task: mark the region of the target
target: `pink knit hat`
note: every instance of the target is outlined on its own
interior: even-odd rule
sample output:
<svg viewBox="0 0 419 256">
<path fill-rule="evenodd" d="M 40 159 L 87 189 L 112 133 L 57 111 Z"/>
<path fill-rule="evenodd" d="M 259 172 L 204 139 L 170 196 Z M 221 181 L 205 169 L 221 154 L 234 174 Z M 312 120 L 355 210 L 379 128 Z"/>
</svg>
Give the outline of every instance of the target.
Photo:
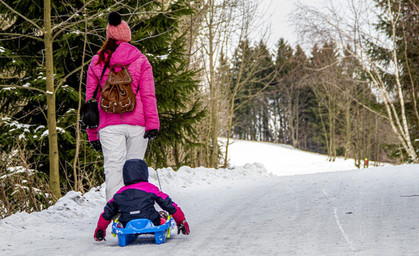
<svg viewBox="0 0 419 256">
<path fill-rule="evenodd" d="M 122 41 L 127 42 L 131 41 L 131 31 L 128 25 L 125 21 L 123 21 L 120 15 L 116 12 L 111 12 L 108 16 L 108 22 L 106 36 L 107 34 L 107 40 L 111 38 L 112 38 L 118 41 Z"/>
</svg>

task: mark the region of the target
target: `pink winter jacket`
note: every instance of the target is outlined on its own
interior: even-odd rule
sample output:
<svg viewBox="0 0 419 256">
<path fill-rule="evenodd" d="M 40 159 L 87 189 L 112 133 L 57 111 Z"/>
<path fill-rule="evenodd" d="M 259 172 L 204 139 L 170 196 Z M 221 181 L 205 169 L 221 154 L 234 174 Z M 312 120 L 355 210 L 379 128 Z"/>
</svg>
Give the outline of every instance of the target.
<svg viewBox="0 0 419 256">
<path fill-rule="evenodd" d="M 98 140 L 98 131 L 106 126 L 122 124 L 144 126 L 147 131 L 153 129 L 159 129 L 160 124 L 157 109 L 155 93 L 154 82 L 151 65 L 145 56 L 134 46 L 125 42 L 121 42 L 113 54 L 110 61 L 110 66 L 119 63 L 126 65 L 130 64 L 128 69 L 133 79 L 132 88 L 134 93 L 136 93 L 136 105 L 133 111 L 120 114 L 106 113 L 99 106 L 99 126 L 94 129 L 87 129 L 87 133 L 90 141 Z M 97 64 L 99 56 L 98 54 L 93 57 L 87 73 L 86 94 L 86 102 L 92 97 L 101 75 L 105 63 Z M 109 75 L 109 67 L 100 82 L 100 86 L 102 89 Z M 100 103 L 101 92 L 100 88 L 96 98 Z"/>
</svg>

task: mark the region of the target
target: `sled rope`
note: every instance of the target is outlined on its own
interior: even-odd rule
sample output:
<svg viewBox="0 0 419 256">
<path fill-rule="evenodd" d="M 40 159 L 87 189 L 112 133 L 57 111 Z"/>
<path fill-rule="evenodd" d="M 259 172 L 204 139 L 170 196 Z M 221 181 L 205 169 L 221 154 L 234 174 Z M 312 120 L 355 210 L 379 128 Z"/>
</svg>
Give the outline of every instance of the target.
<svg viewBox="0 0 419 256">
<path fill-rule="evenodd" d="M 161 191 L 163 192 L 161 185 L 161 184 L 157 168 L 155 169 L 158 182 L 160 190 Z M 150 149 L 150 158 L 153 154 L 152 145 L 152 140 L 149 139 Z"/>
</svg>

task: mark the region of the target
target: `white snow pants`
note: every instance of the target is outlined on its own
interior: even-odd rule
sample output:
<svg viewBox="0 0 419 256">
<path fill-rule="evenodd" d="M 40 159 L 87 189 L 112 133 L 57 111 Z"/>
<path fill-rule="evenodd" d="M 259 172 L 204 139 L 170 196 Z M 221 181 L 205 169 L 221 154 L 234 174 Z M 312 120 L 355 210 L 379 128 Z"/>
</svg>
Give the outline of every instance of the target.
<svg viewBox="0 0 419 256">
<path fill-rule="evenodd" d="M 124 186 L 122 171 L 125 161 L 131 159 L 143 159 L 146 151 L 148 140 L 143 138 L 145 131 L 145 127 L 140 126 L 128 125 L 122 124 L 124 125 L 111 125 L 101 129 L 99 132 L 99 136 L 102 148 L 104 159 L 104 166 L 106 189 L 106 202 L 108 202 L 119 189 Z"/>
</svg>

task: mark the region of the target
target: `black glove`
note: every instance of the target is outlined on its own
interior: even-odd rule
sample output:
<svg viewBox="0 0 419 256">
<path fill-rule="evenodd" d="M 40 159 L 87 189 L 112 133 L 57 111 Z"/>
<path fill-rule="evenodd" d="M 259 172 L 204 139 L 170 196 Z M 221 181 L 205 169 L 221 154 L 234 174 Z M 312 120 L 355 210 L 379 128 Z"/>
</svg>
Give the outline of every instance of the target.
<svg viewBox="0 0 419 256">
<path fill-rule="evenodd" d="M 102 149 L 101 145 L 100 140 L 94 140 L 96 141 L 91 141 L 90 144 L 92 148 L 96 151 L 101 152 L 102 150 Z"/>
<path fill-rule="evenodd" d="M 159 131 L 156 129 L 151 129 L 153 130 L 149 130 L 145 132 L 144 137 L 146 139 L 152 140 L 156 138 L 158 134 Z"/>
<path fill-rule="evenodd" d="M 185 220 L 182 224 L 178 225 L 178 233 L 179 235 L 181 231 L 183 233 L 181 234 L 188 235 L 190 234 L 190 229 L 188 224 Z"/>
<path fill-rule="evenodd" d="M 96 230 L 94 237 L 96 241 L 102 241 L 102 240 L 106 241 L 105 237 L 106 233 L 107 232 L 102 229 L 100 229 L 99 226 Z"/>
</svg>

